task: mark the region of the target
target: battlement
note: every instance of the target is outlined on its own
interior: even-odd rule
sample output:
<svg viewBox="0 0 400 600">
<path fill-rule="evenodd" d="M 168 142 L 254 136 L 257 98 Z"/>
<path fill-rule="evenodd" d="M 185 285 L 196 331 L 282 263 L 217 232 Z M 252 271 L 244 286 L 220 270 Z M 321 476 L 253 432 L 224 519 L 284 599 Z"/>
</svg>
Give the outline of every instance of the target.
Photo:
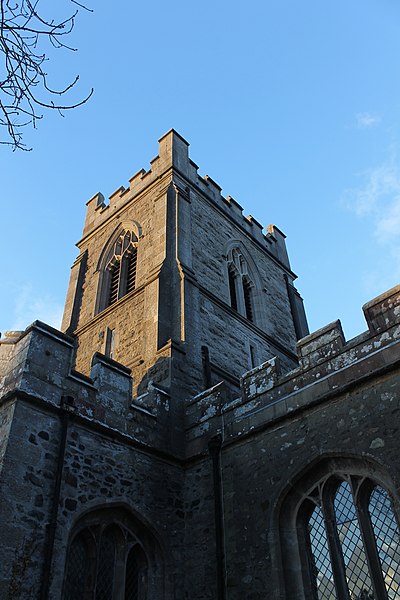
<svg viewBox="0 0 400 600">
<path fill-rule="evenodd" d="M 0 403 L 18 398 L 55 411 L 62 409 L 64 400 L 68 397 L 68 412 L 73 413 L 77 418 L 95 425 L 113 429 L 121 435 L 125 435 L 140 443 L 151 444 L 165 447 L 165 433 L 167 426 L 169 408 L 167 396 L 160 397 L 159 391 L 150 384 L 145 401 L 134 401 L 132 397 L 132 381 L 130 369 L 99 353 L 93 356 L 91 372 L 89 377 L 73 369 L 75 339 L 37 320 L 23 332 L 6 332 L 5 337 L 0 340 Z"/>
<path fill-rule="evenodd" d="M 389 370 L 400 361 L 400 285 L 365 304 L 363 308 L 368 327 L 367 331 L 348 341 L 344 337 L 340 321 L 336 321 L 301 339 L 297 345 L 299 367 L 288 373 L 281 373 L 278 359 L 274 358 L 244 374 L 241 379 L 241 397 L 229 401 L 224 384 L 215 386 L 192 399 L 187 408 L 186 422 L 187 450 L 189 454 L 203 452 L 206 448 L 204 439 L 221 432 L 226 439 L 249 434 L 255 429 L 285 420 L 288 415 L 306 410 L 317 404 L 349 391 L 353 386 Z"/>
<path fill-rule="evenodd" d="M 301 339 L 297 345 L 299 367 L 287 373 L 282 373 L 278 358 L 273 358 L 243 375 L 240 380 L 241 396 L 231 399 L 224 381 L 189 400 L 185 406 L 186 456 L 206 452 L 208 438 L 221 432 L 226 440 L 248 435 L 254 430 L 284 421 L 288 416 L 308 410 L 317 405 L 349 392 L 356 385 L 367 384 L 370 378 L 382 375 L 400 363 L 400 285 L 365 304 L 363 308 L 368 330 L 349 341 L 345 340 L 340 321 L 336 321 Z M 109 428 L 137 442 L 165 448 L 169 425 L 169 395 L 150 381 L 147 392 L 138 398 L 132 399 L 132 377 L 128 368 L 99 353 L 93 356 L 90 378 L 73 369 L 75 339 L 37 320 L 23 332 L 8 332 L 0 342 L 0 403 L 17 397 L 45 405 L 48 409 L 59 410 L 65 397 L 69 399 L 68 409 L 77 418 Z"/>
<path fill-rule="evenodd" d="M 87 209 L 83 235 L 84 237 L 106 221 L 129 202 L 135 199 L 151 185 L 162 185 L 161 179 L 172 169 L 179 177 L 183 178 L 185 184 L 193 185 L 193 189 L 205 196 L 263 246 L 289 269 L 290 267 L 286 250 L 284 234 L 273 225 L 269 225 L 265 233 L 263 225 L 252 216 L 244 216 L 242 206 L 230 196 L 224 197 L 222 193 L 222 188 L 208 175 L 202 176 L 198 174 L 198 166 L 189 157 L 189 143 L 178 133 L 172 129 L 159 139 L 159 154 L 150 161 L 151 166 L 149 170 L 141 169 L 130 178 L 128 187 L 120 186 L 110 195 L 107 203 L 102 193 L 98 192 L 87 202 Z"/>
</svg>

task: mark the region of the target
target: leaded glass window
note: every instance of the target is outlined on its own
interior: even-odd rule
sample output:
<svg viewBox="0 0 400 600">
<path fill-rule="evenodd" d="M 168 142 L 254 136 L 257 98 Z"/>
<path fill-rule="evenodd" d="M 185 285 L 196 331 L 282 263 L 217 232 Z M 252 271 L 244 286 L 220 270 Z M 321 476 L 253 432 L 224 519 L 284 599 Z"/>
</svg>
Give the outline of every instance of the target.
<svg viewBox="0 0 400 600">
<path fill-rule="evenodd" d="M 400 597 L 400 552 L 398 524 L 390 497 L 386 490 L 366 478 L 345 475 L 341 477 L 330 476 L 315 489 L 305 502 L 317 504 L 307 519 L 307 533 L 310 556 L 309 561 L 309 575 L 314 598 L 320 600 L 393 600 Z"/>
<path fill-rule="evenodd" d="M 311 569 L 315 592 L 318 599 L 327 600 L 331 600 L 336 599 L 332 567 L 329 552 L 326 532 L 323 514 L 321 509 L 318 505 L 314 510 L 310 518 L 308 525 L 308 530 L 310 539 L 311 551 Z"/>
<path fill-rule="evenodd" d="M 400 559 L 399 529 L 391 501 L 387 492 L 382 487 L 378 486 L 374 488 L 369 501 L 368 508 L 381 565 L 388 598 L 393 599 L 400 598 L 400 573 L 399 569 Z"/>
<path fill-rule="evenodd" d="M 113 523 L 103 524 L 94 520 L 91 524 L 82 530 L 73 538 L 68 551 L 63 596 L 63 600 L 147 600 L 147 559 L 140 543 L 133 533 L 122 523 L 117 524 Z"/>
<path fill-rule="evenodd" d="M 75 600 L 83 596 L 85 590 L 88 570 L 88 548 L 83 533 L 77 535 L 71 544 L 69 551 L 69 556 L 64 596 L 64 600 Z"/>
<path fill-rule="evenodd" d="M 141 549 L 138 545 L 134 545 L 129 552 L 126 565 L 125 590 L 125 600 L 142 600 L 141 590 L 146 589 L 147 566 L 147 562 Z"/>
<path fill-rule="evenodd" d="M 365 457 L 359 461 L 353 458 L 335 456 L 325 458 L 299 478 L 282 500 L 279 518 L 279 526 L 283 573 L 286 597 L 305 600 L 400 600 L 400 546 L 398 500 L 394 494 L 387 474 L 374 462 Z M 372 473 L 377 477 L 376 481 L 370 477 Z"/>
<path fill-rule="evenodd" d="M 106 529 L 101 536 L 96 579 L 96 591 L 95 600 L 113 600 L 114 578 L 116 555 L 116 546 L 114 533 L 111 528 Z"/>
<path fill-rule="evenodd" d="M 334 503 L 336 522 L 345 568 L 346 578 L 351 597 L 359 599 L 361 594 L 371 594 L 373 593 L 370 575 L 362 537 L 358 521 L 356 510 L 350 485 L 348 482 L 342 482 L 339 487 L 335 496 Z"/>
</svg>

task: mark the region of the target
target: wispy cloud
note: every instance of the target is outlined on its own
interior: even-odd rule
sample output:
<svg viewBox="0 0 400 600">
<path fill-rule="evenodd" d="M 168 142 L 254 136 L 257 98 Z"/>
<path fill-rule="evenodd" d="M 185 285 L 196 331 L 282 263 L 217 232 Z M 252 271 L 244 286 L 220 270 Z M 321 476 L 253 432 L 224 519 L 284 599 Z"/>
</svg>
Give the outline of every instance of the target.
<svg viewBox="0 0 400 600">
<path fill-rule="evenodd" d="M 369 128 L 374 126 L 380 123 L 381 122 L 381 118 L 379 115 L 370 113 L 371 112 L 361 112 L 356 114 L 356 118 L 357 126 L 360 128 Z"/>
<path fill-rule="evenodd" d="M 35 290 L 31 284 L 25 284 L 17 290 L 15 297 L 15 304 L 12 324 L 10 329 L 15 330 L 23 330 L 31 323 L 36 320 L 41 320 L 54 327 L 59 328 L 61 323 L 62 314 L 63 310 L 63 306 L 59 303 L 49 294 L 40 294 Z"/>
<path fill-rule="evenodd" d="M 377 244 L 377 265 L 379 265 L 375 272 L 369 268 L 365 275 L 365 282 L 368 289 L 376 286 L 383 290 L 400 281 L 400 162 L 394 152 L 389 159 L 380 165 L 359 175 L 361 182 L 359 186 L 345 191 L 344 198 L 346 207 L 362 219 L 370 228 L 371 233 Z"/>
<path fill-rule="evenodd" d="M 400 165 L 395 156 L 385 163 L 360 174 L 362 182 L 359 187 L 347 190 L 345 194 L 345 202 L 348 208 L 355 212 L 358 216 L 372 218 L 374 234 L 381 243 L 387 243 L 393 240 L 398 240 L 400 233 Z"/>
</svg>

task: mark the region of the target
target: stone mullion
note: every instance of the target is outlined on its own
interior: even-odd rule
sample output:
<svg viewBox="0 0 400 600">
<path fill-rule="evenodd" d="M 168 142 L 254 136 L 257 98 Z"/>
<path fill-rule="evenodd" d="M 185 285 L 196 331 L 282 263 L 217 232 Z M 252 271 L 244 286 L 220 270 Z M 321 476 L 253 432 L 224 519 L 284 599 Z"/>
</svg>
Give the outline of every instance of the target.
<svg viewBox="0 0 400 600">
<path fill-rule="evenodd" d="M 329 494 L 327 498 L 325 493 L 323 495 L 321 503 L 321 508 L 324 518 L 333 575 L 338 600 L 350 600 L 349 592 L 346 577 L 346 570 L 340 540 L 338 534 L 336 521 L 333 504 L 333 495 Z"/>
<path fill-rule="evenodd" d="M 357 517 L 359 522 L 366 556 L 375 596 L 377 600 L 387 600 L 388 597 L 382 573 L 382 568 L 377 549 L 373 530 L 371 520 L 368 509 L 367 497 L 369 499 L 365 494 L 360 496 L 356 504 Z"/>
</svg>

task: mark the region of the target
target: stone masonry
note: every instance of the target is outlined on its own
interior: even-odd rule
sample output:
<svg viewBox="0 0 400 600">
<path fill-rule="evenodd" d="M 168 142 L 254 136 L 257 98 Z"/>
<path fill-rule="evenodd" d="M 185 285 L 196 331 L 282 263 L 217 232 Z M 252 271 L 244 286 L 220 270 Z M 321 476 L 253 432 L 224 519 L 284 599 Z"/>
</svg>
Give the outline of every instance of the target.
<svg viewBox="0 0 400 600">
<path fill-rule="evenodd" d="M 400 286 L 363 306 L 369 330 L 346 342 L 338 321 L 310 335 L 280 230 L 271 226 L 265 235 L 256 219 L 243 216 L 241 207 L 231 198 L 224 199 L 215 181 L 197 175 L 197 167 L 188 157 L 188 144 L 173 130 L 160 139 L 160 151 L 148 172 L 141 171 L 130 180 L 129 189 L 119 188 L 106 205 L 100 193 L 90 200 L 78 260 L 73 264 L 61 333 L 38 320 L 23 332 L 9 332 L 0 342 L 0 598 L 7 600 L 91 598 L 158 600 L 317 599 L 310 569 L 303 560 L 310 550 L 299 531 L 304 498 L 329 475 L 371 482 L 388 491 L 394 511 L 399 514 L 400 469 L 398 460 L 399 442 Z M 110 531 L 114 522 L 128 535 L 118 550 L 113 583 L 106 596 L 100 589 L 102 545 L 97 555 L 88 555 L 87 580 L 80 593 L 71 594 L 72 553 L 80 533 Z M 104 265 L 118 263 L 111 251 L 127 230 L 134 238 L 137 266 L 135 287 L 106 307 L 105 283 L 111 280 Z M 242 303 L 233 304 L 229 267 L 239 255 L 242 280 L 251 282 Z M 143 559 L 134 585 L 130 557 L 122 548 L 134 548 Z M 383 587 L 371 566 L 375 598 L 384 599 Z M 337 598 L 349 600 L 340 588 L 338 572 L 334 570 Z"/>
</svg>

